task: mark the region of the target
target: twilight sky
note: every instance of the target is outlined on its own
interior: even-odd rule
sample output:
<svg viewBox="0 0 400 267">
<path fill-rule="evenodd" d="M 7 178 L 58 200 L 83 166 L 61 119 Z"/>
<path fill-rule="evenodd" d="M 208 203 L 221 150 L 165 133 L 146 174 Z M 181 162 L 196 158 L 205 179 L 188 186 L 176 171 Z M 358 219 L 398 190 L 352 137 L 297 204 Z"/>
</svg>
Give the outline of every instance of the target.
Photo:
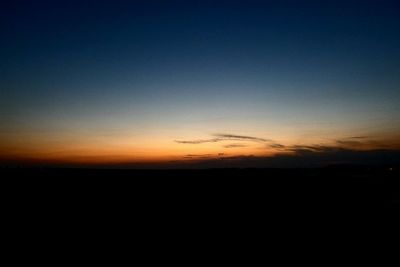
<svg viewBox="0 0 400 267">
<path fill-rule="evenodd" d="M 33 0 L 29 1 L 11 0 L 0 3 L 0 160 L 12 161 L 79 164 L 133 164 L 151 166 L 161 164 L 256 158 L 259 166 L 264 158 L 327 154 L 331 153 L 365 153 L 400 150 L 400 1 L 355 1 L 99 1 L 67 0 L 51 1 Z M 336 156 L 332 161 L 340 162 L 343 158 Z M 243 161 L 236 161 L 233 166 L 240 166 Z"/>
</svg>

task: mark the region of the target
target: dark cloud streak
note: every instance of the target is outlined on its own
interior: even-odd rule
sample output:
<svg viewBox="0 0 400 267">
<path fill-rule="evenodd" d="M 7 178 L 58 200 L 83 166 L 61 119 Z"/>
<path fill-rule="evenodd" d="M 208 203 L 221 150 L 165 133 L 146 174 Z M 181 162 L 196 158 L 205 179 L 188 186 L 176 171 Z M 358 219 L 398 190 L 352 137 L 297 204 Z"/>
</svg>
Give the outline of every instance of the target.
<svg viewBox="0 0 400 267">
<path fill-rule="evenodd" d="M 227 141 L 243 141 L 262 142 L 260 143 L 269 142 L 274 142 L 272 141 L 273 140 L 256 137 L 250 136 L 237 135 L 229 134 L 214 134 L 212 135 L 216 138 L 207 139 L 189 140 L 175 140 L 176 143 L 183 144 L 194 144 L 213 143 Z"/>
<path fill-rule="evenodd" d="M 198 144 L 209 143 L 213 143 L 217 142 L 224 141 L 219 138 L 215 138 L 211 139 L 207 139 L 191 140 L 175 140 L 176 143 L 183 144 Z"/>
<path fill-rule="evenodd" d="M 272 140 L 261 138 L 256 137 L 239 135 L 227 134 L 214 134 L 215 137 L 220 138 L 226 140 L 230 140 L 247 141 L 251 141 L 264 142 L 268 142 L 272 141 Z"/>
<path fill-rule="evenodd" d="M 238 167 L 243 168 L 295 168 L 322 167 L 326 166 L 347 164 L 360 165 L 393 165 L 400 164 L 400 150 L 386 150 L 382 149 L 378 150 L 360 151 L 334 147 L 327 147 L 319 146 L 315 151 L 305 148 L 298 148 L 289 154 L 278 154 L 274 156 L 266 156 L 244 155 L 216 158 L 202 159 L 189 163 L 185 167 L 200 168 L 234 168 Z"/>
<path fill-rule="evenodd" d="M 227 148 L 237 148 L 244 147 L 248 147 L 247 145 L 243 144 L 229 144 L 222 147 Z"/>
</svg>

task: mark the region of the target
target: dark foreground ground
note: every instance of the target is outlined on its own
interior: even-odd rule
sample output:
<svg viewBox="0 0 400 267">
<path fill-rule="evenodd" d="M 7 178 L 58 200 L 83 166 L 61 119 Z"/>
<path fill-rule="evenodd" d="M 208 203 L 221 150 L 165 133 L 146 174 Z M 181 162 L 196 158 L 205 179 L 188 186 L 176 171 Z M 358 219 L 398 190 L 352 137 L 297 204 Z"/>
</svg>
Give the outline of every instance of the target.
<svg viewBox="0 0 400 267">
<path fill-rule="evenodd" d="M 105 203 L 109 202 L 124 203 L 164 205 L 185 205 L 188 210 L 206 203 L 212 207 L 214 202 L 221 210 L 228 208 L 232 209 L 246 206 L 252 209 L 280 208 L 285 207 L 307 208 L 314 207 L 320 208 L 343 207 L 349 208 L 368 207 L 400 207 L 400 176 L 398 167 L 360 167 L 338 166 L 334 167 L 311 169 L 219 169 L 197 170 L 146 170 L 100 169 L 24 168 L 0 168 L 2 178 L 2 192 L 8 194 L 14 199 L 28 197 L 32 200 L 41 199 L 45 202 L 50 202 L 56 199 L 64 201 L 89 201 L 95 203 Z"/>
</svg>

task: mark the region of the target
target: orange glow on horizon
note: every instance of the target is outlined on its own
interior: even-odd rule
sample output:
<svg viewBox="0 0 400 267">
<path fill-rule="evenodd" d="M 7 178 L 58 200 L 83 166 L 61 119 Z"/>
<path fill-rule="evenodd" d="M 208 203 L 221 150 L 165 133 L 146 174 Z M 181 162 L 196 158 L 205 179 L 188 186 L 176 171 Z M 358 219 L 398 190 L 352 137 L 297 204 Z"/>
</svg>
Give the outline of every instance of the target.
<svg viewBox="0 0 400 267">
<path fill-rule="evenodd" d="M 171 162 L 191 162 L 241 156 L 270 157 L 284 154 L 288 155 L 295 154 L 294 149 L 303 147 L 318 152 L 319 147 L 330 147 L 348 149 L 360 151 L 378 149 L 400 149 L 399 139 L 394 136 L 378 139 L 353 138 L 340 140 L 331 138 L 332 141 L 323 143 L 324 138 L 315 138 L 313 142 L 307 139 L 307 143 L 299 143 L 296 137 L 286 136 L 272 142 L 267 139 L 265 141 L 253 140 L 246 136 L 242 139 L 215 140 L 205 137 L 188 138 L 184 140 L 203 140 L 205 143 L 193 144 L 182 144 L 168 138 L 155 136 L 136 138 L 94 138 L 86 136 L 73 137 L 69 136 L 63 138 L 58 136 L 50 138 L 46 135 L 46 139 L 28 135 L 25 139 L 11 138 L 0 141 L 0 160 L 34 163 L 63 164 L 87 164 L 91 165 L 112 164 L 167 164 Z M 256 138 L 264 140 L 259 134 Z"/>
</svg>

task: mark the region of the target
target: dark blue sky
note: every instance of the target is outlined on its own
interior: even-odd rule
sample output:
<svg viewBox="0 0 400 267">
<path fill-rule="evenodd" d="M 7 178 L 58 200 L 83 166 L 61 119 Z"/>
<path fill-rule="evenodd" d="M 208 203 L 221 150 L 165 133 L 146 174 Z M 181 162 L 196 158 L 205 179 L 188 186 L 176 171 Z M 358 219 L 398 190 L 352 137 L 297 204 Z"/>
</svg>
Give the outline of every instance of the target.
<svg viewBox="0 0 400 267">
<path fill-rule="evenodd" d="M 349 135 L 353 132 L 375 136 L 395 136 L 400 127 L 400 3 L 396 1 L 114 1 L 38 1 L 2 1 L 0 8 L 0 117 L 2 140 L 8 140 L 23 133 L 45 133 L 58 142 L 75 142 L 74 137 L 60 137 L 60 132 L 91 137 L 94 133 L 149 136 L 156 132 L 171 139 L 205 135 L 219 131 L 233 131 L 248 134 L 285 136 L 293 142 L 305 136 L 310 139 Z M 40 145 L 40 138 L 32 138 L 30 145 Z"/>
</svg>

